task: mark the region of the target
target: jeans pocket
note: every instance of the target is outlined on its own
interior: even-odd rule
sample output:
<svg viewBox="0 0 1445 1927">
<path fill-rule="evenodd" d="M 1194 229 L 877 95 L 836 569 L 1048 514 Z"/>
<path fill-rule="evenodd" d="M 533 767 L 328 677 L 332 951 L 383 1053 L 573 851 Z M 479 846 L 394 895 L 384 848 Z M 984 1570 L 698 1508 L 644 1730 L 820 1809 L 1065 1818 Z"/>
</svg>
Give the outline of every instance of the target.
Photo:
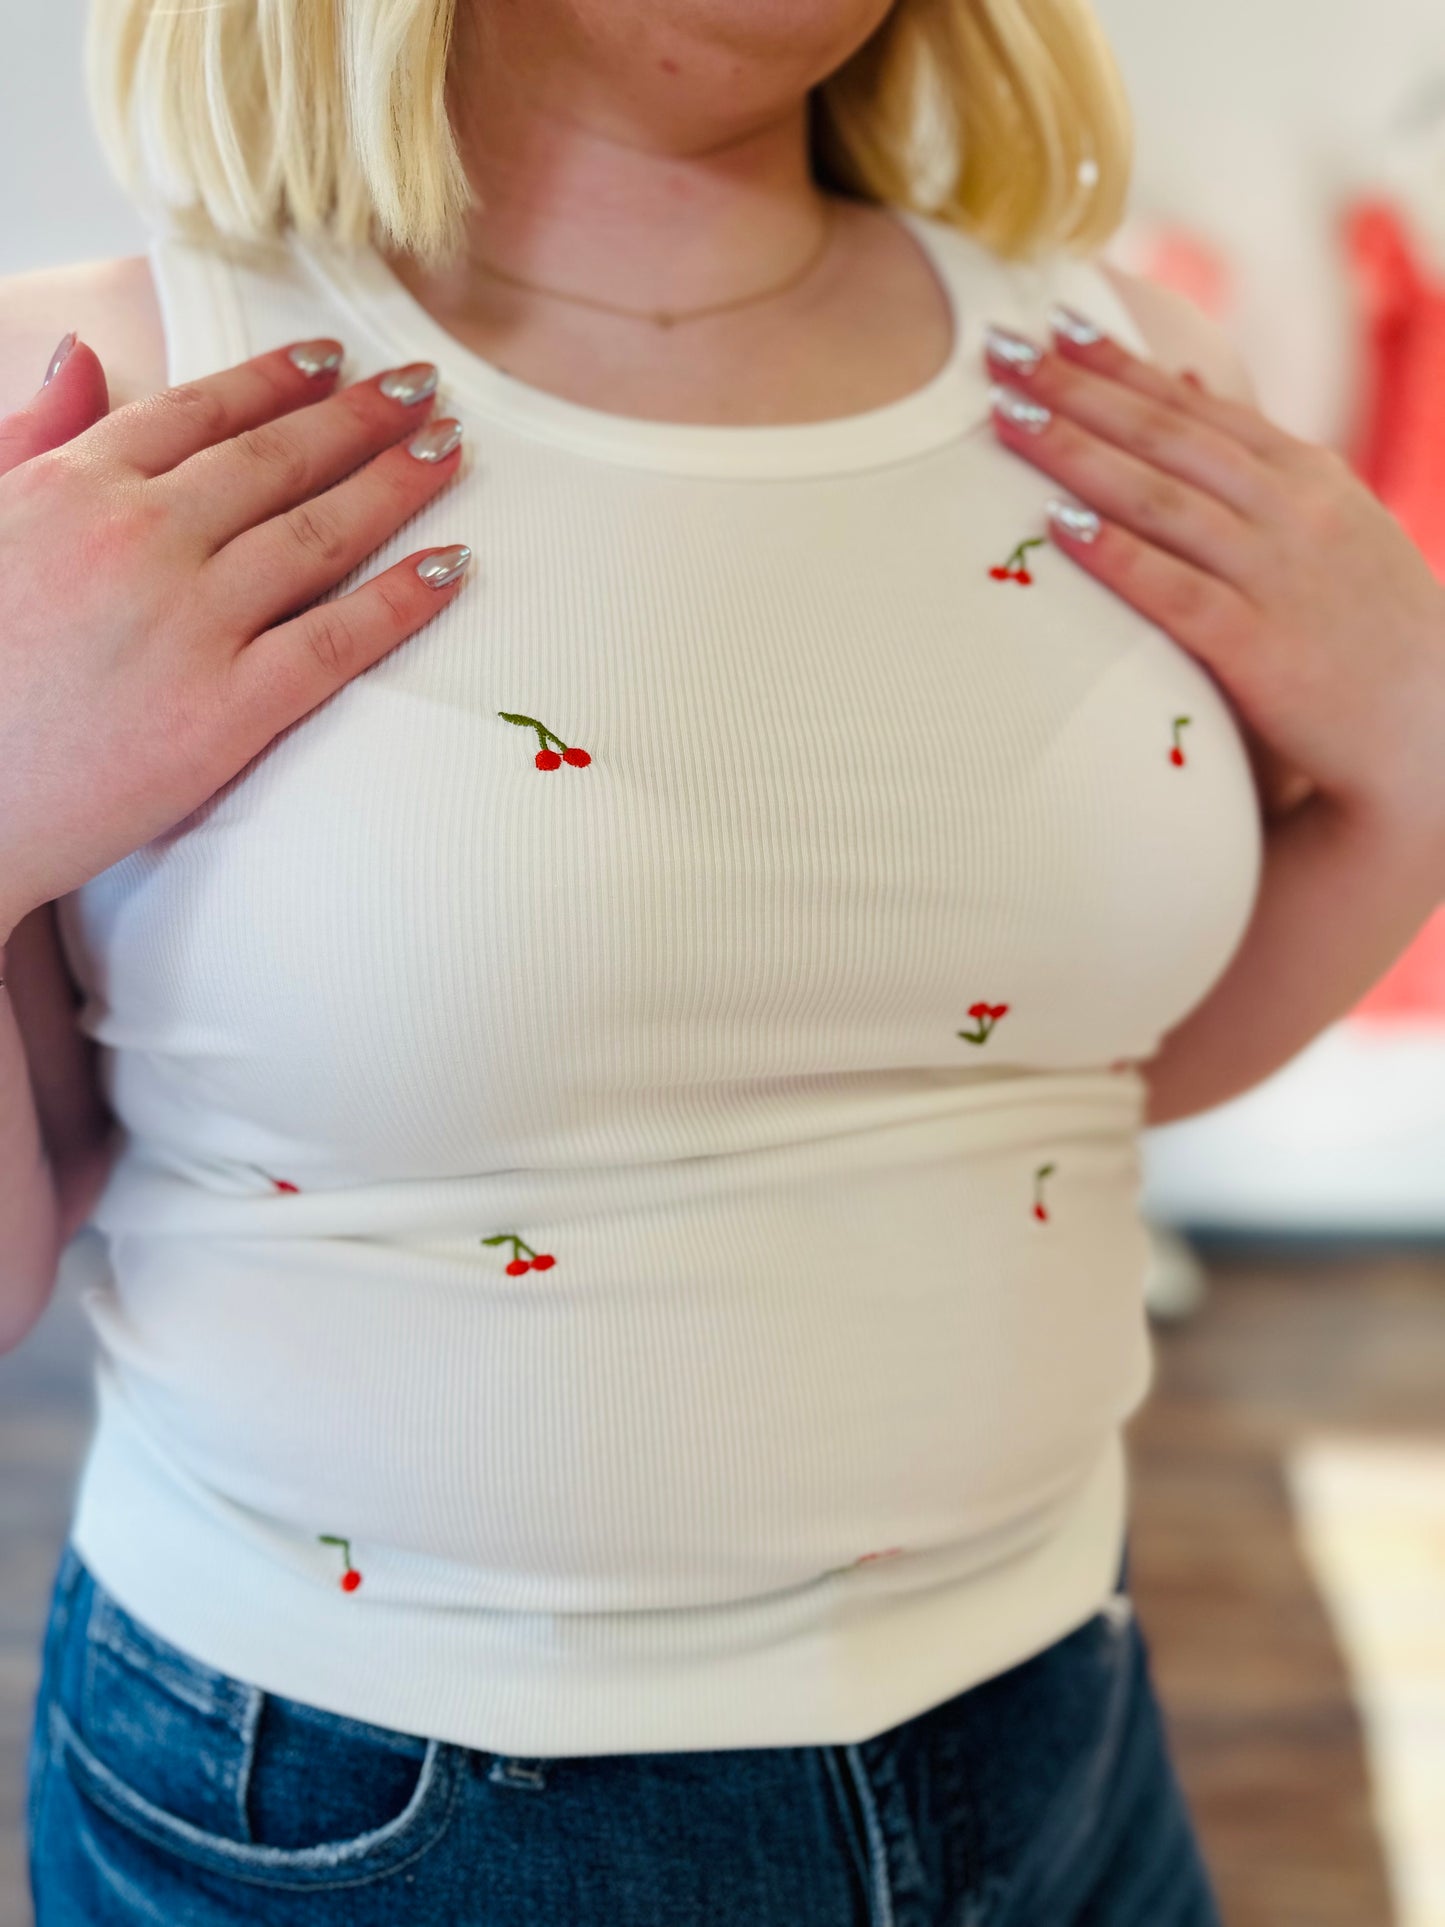
<svg viewBox="0 0 1445 1927">
<path fill-rule="evenodd" d="M 91 1576 L 72 1633 L 72 1653 L 49 1709 L 53 1754 L 93 1817 L 129 1838 L 203 1868 L 268 1886 L 317 1888 L 379 1877 L 423 1854 L 442 1836 L 466 1767 L 464 1748 L 357 1721 L 272 1694 L 193 1659 L 131 1614 Z"/>
</svg>

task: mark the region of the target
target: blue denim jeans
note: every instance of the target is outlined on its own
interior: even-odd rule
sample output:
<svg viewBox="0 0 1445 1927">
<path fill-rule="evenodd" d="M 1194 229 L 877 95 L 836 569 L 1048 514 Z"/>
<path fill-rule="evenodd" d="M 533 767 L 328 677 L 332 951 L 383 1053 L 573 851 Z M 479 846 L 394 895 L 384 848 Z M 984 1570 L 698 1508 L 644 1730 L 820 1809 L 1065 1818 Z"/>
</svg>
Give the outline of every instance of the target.
<svg viewBox="0 0 1445 1927">
<path fill-rule="evenodd" d="M 1166 1745 L 1141 1634 L 1123 1590 L 1107 1609 L 1034 1658 L 874 1737 L 852 1744 L 551 1758 L 512 1758 L 344 1718 L 271 1693 L 194 1661 L 125 1612 L 66 1543 L 54 1582 L 28 1761 L 29 1870 L 37 1927 L 240 1927 L 763 1927 L 1219 1927 L 1219 1916 Z"/>
</svg>

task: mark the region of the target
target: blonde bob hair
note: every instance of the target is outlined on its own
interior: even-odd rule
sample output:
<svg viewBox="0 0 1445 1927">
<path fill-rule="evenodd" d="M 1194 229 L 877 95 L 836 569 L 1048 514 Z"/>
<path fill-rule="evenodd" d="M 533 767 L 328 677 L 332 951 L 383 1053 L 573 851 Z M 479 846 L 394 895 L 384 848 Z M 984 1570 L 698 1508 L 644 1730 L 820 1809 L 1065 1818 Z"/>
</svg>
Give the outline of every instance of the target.
<svg viewBox="0 0 1445 1927">
<path fill-rule="evenodd" d="M 437 262 L 459 245 L 464 211 L 475 200 L 450 125 L 445 90 L 456 0 L 230 0 L 177 5 L 174 0 L 92 0 L 84 47 L 88 105 L 107 160 L 131 197 L 191 238 L 265 242 L 290 227 L 349 245 L 380 241 Z M 895 0 L 891 11 L 863 44 L 809 95 L 809 146 L 818 184 L 875 203 L 901 205 L 948 220 L 1007 259 L 1034 259 L 1056 249 L 1082 256 L 1103 245 L 1124 217 L 1134 133 L 1122 78 L 1088 0 Z"/>
</svg>

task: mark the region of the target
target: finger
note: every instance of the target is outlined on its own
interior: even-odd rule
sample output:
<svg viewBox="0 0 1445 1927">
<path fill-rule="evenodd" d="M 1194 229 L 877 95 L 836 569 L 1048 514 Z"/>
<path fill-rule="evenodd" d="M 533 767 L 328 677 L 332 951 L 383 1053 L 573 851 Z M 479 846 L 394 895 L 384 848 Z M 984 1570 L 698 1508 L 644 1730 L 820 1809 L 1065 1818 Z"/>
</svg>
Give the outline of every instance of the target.
<svg viewBox="0 0 1445 1927">
<path fill-rule="evenodd" d="M 425 422 L 436 387 L 437 369 L 430 363 L 416 363 L 343 388 L 310 406 L 298 407 L 279 419 L 262 421 L 227 440 L 201 450 L 151 483 L 154 491 L 173 499 L 188 529 L 198 535 L 205 554 L 212 555 L 245 532 L 316 495 Z"/>
<path fill-rule="evenodd" d="M 419 551 L 373 577 L 346 595 L 323 603 L 259 635 L 241 648 L 231 662 L 232 695 L 265 743 L 420 628 L 464 587 L 472 550 L 461 543 L 448 548 Z M 453 580 L 433 586 L 417 572 L 423 566 L 460 568 Z"/>
<path fill-rule="evenodd" d="M 63 445 L 104 417 L 109 406 L 108 386 L 103 368 L 93 349 L 69 336 L 72 345 L 52 377 L 39 385 L 33 401 L 0 417 L 0 475 L 8 472 L 21 463 Z"/>
<path fill-rule="evenodd" d="M 1263 550 L 1256 525 L 1215 497 L 1098 436 L 1067 415 L 1051 413 L 1045 422 L 1032 428 L 1026 420 L 1009 418 L 1019 401 L 1038 404 L 1037 392 L 1031 383 L 1027 396 L 1002 384 L 995 388 L 994 420 L 1001 439 L 1077 495 L 1083 503 L 1146 539 L 1243 590 L 1259 579 Z"/>
<path fill-rule="evenodd" d="M 1280 472 L 1229 434 L 1190 412 L 1191 389 L 1147 369 L 1125 382 L 1071 363 L 1058 353 L 1045 352 L 1031 369 L 1014 355 L 997 353 L 990 337 L 988 367 L 999 378 L 1015 382 L 1033 400 L 1071 418 L 1087 430 L 1131 450 L 1154 467 L 1211 494 L 1240 515 L 1262 522 L 1277 512 L 1281 491 Z"/>
<path fill-rule="evenodd" d="M 1052 349 L 1066 364 L 1135 389 L 1142 395 L 1178 408 L 1194 420 L 1237 442 L 1264 464 L 1288 471 L 1306 456 L 1311 445 L 1293 436 L 1253 406 L 1212 392 L 1195 382 L 1191 383 L 1130 352 L 1107 333 L 1092 341 L 1083 340 L 1055 321 L 1052 331 Z M 1057 308 L 1054 312 L 1066 319 L 1072 311 Z"/>
<path fill-rule="evenodd" d="M 88 432 L 93 446 L 112 462 L 149 478 L 164 473 L 200 450 L 327 394 L 337 379 L 343 348 L 333 337 L 280 347 L 213 374 L 168 388 L 117 409 Z"/>
<path fill-rule="evenodd" d="M 456 474 L 461 461 L 461 423 L 444 416 L 426 424 L 405 442 L 387 449 L 337 485 L 238 536 L 204 564 L 220 606 L 233 613 L 243 633 L 252 636 L 326 592 L 358 567 Z"/>
<path fill-rule="evenodd" d="M 1259 628 L 1254 606 L 1231 584 L 1158 547 L 1090 508 L 1082 512 L 1097 519 L 1095 533 L 1073 528 L 1059 518 L 1059 509 L 1076 522 L 1080 516 L 1079 505 L 1050 501 L 1047 520 L 1051 539 L 1086 570 L 1220 675 L 1223 685 L 1238 684 L 1241 671 L 1258 653 L 1253 644 Z"/>
</svg>

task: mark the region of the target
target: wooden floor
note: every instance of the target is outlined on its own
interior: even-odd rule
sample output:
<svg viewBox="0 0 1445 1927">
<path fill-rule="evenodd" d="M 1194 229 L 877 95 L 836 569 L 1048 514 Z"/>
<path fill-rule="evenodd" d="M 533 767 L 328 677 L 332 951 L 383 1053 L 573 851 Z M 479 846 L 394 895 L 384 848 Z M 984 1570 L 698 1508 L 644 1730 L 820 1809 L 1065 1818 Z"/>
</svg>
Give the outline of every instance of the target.
<svg viewBox="0 0 1445 1927">
<path fill-rule="evenodd" d="M 1187 1326 L 1158 1330 L 1156 1388 L 1130 1432 L 1134 1495 L 1130 1580 L 1152 1655 L 1180 1770 L 1231 1927 L 1393 1927 L 1379 1845 L 1372 1830 L 1360 1732 L 1339 1654 L 1296 1543 L 1280 1465 L 1291 1442 L 1313 1428 L 1445 1434 L 1445 1250 L 1201 1244 L 1212 1279 L 1207 1305 Z M 71 1272 L 28 1342 L 0 1367 L 0 1927 L 30 1927 L 23 1849 L 24 1768 L 43 1614 L 90 1421 L 89 1340 Z"/>
</svg>

